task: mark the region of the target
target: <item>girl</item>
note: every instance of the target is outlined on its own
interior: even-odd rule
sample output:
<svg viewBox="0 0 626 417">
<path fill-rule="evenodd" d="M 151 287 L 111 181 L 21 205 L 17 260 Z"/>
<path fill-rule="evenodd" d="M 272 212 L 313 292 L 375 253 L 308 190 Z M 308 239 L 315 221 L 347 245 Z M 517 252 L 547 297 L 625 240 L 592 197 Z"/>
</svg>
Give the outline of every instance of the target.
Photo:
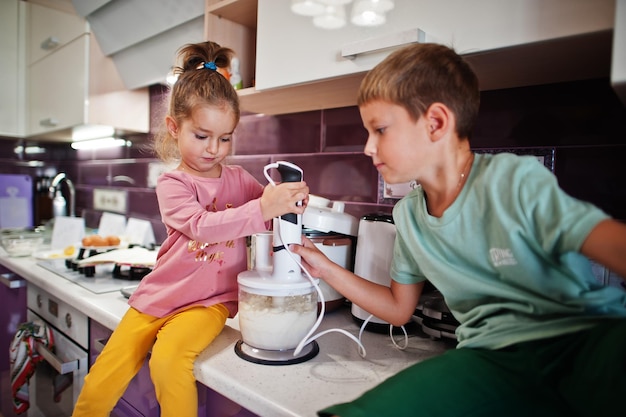
<svg viewBox="0 0 626 417">
<path fill-rule="evenodd" d="M 108 416 L 151 350 L 149 366 L 162 416 L 197 417 L 197 394 L 193 366 L 196 357 L 222 330 L 228 317 L 234 317 L 237 311 L 237 274 L 247 268 L 245 236 L 265 230 L 268 220 L 286 213 L 304 213 L 309 189 L 304 182 L 288 183 L 263 188 L 251 175 L 238 166 L 226 166 L 223 162 L 231 150 L 233 132 L 240 117 L 238 95 L 229 82 L 219 71 L 228 68 L 232 51 L 211 42 L 183 46 L 179 52 L 180 67 L 175 68 L 179 78 L 172 88 L 169 109 L 165 119 L 166 128 L 157 139 L 154 149 L 164 162 L 176 158 L 179 162 L 177 168 L 159 177 L 156 190 L 161 214 L 167 230 L 167 236 L 160 249 L 155 267 L 141 282 L 129 301 L 130 307 L 87 376 L 73 413 L 74 417 Z M 302 200 L 306 203 L 300 206 L 295 203 Z"/>
</svg>

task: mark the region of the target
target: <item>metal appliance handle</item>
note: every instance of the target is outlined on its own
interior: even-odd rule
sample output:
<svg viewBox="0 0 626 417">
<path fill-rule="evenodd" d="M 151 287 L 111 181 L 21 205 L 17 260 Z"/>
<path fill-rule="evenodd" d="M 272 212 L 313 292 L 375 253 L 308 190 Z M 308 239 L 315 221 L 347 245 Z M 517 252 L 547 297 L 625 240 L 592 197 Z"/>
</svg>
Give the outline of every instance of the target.
<svg viewBox="0 0 626 417">
<path fill-rule="evenodd" d="M 10 289 L 14 289 L 24 287 L 26 286 L 26 280 L 21 278 L 13 273 L 2 273 L 0 276 L 0 282 Z"/>
<path fill-rule="evenodd" d="M 348 59 L 354 59 L 359 55 L 377 52 L 386 49 L 399 47 L 414 43 L 422 43 L 426 41 L 426 34 L 421 30 L 417 28 L 401 32 L 386 35 L 375 38 L 360 40 L 343 46 L 341 52 L 341 57 Z"/>
<path fill-rule="evenodd" d="M 104 338 L 106 339 L 96 339 L 94 342 L 94 349 L 96 352 L 101 353 L 103 350 L 108 340 L 108 339 Z"/>
<path fill-rule="evenodd" d="M 93 343 L 94 350 L 99 353 L 101 353 L 109 339 L 107 338 L 103 338 L 105 339 L 96 339 Z M 151 353 L 152 349 L 150 349 L 149 351 L 149 355 Z"/>
<path fill-rule="evenodd" d="M 36 343 L 36 350 L 55 370 L 61 374 L 65 374 L 73 372 L 79 368 L 79 360 L 78 358 L 65 362 L 57 356 L 51 351 L 41 343 Z"/>
</svg>

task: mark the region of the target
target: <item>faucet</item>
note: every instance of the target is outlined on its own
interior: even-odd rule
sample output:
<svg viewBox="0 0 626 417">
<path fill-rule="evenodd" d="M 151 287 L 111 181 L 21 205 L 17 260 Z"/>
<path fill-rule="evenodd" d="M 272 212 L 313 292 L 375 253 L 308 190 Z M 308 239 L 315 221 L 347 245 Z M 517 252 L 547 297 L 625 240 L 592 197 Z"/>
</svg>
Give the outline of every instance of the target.
<svg viewBox="0 0 626 417">
<path fill-rule="evenodd" d="M 69 217 L 75 217 L 75 188 L 71 180 L 68 179 L 65 173 L 58 173 L 53 179 L 49 188 L 49 198 L 53 199 L 57 190 L 62 182 L 66 182 L 69 192 Z"/>
</svg>

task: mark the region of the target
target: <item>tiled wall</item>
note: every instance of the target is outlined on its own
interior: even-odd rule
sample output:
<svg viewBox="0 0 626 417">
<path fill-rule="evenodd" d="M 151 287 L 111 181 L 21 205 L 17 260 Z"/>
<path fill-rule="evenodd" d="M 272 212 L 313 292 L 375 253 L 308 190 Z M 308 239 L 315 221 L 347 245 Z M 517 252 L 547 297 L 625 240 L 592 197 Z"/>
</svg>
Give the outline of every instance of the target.
<svg viewBox="0 0 626 417">
<path fill-rule="evenodd" d="M 555 172 L 562 187 L 572 195 L 593 202 L 617 218 L 626 220 L 626 110 L 613 92 L 606 79 L 484 92 L 482 96 L 481 112 L 472 140 L 474 149 L 498 148 L 554 147 L 556 151 Z M 233 143 L 234 154 L 229 161 L 244 166 L 262 183 L 266 182 L 261 170 L 267 163 L 278 160 L 288 160 L 301 166 L 312 193 L 334 200 L 346 201 L 346 211 L 358 217 L 371 211 L 391 211 L 392 204 L 382 204 L 379 196 L 378 175 L 369 158 L 361 153 L 367 136 L 356 107 L 351 107 L 277 116 L 243 115 Z M 151 135 L 133 138 L 134 147 L 105 151 L 75 152 L 67 145 L 44 145 L 54 157 L 47 156 L 43 167 L 29 167 L 27 155 L 20 160 L 13 153 L 14 141 L 0 141 L 0 172 L 40 175 L 47 170 L 66 171 L 77 187 L 77 213 L 82 214 L 93 228 L 101 215 L 92 209 L 93 188 L 109 187 L 129 190 L 128 215 L 151 220 L 158 240 L 164 238 L 165 232 L 160 220 L 154 189 L 148 186 L 149 165 L 157 161 L 147 149 Z M 156 129 L 163 115 L 165 91 L 160 87 L 152 87 L 152 123 Z"/>
</svg>

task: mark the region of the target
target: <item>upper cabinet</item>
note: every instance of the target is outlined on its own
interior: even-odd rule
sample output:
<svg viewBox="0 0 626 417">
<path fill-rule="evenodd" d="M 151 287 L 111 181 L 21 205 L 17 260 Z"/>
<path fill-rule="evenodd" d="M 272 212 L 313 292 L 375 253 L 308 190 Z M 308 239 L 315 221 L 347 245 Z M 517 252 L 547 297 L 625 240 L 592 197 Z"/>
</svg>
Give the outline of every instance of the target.
<svg viewBox="0 0 626 417">
<path fill-rule="evenodd" d="M 326 30 L 315 27 L 311 18 L 291 13 L 289 0 L 259 0 L 257 34 L 258 38 L 256 80 L 257 89 L 261 90 L 368 71 L 385 57 L 393 48 L 415 40 L 415 36 L 406 36 L 417 29 L 425 33 L 424 42 L 433 41 L 454 47 L 460 54 L 470 54 L 609 29 L 613 28 L 614 0 L 521 0 L 513 2 L 504 2 L 500 0 L 481 0 L 469 2 L 465 0 L 396 0 L 394 8 L 387 12 L 387 24 L 370 28 L 356 26 L 350 23 L 339 29 Z M 381 45 L 390 46 L 380 50 Z"/>
<path fill-rule="evenodd" d="M 256 67 L 256 41 L 257 19 L 257 0 L 207 0 L 205 19 L 205 39 L 216 42 L 221 45 L 233 49 L 240 62 L 240 72 L 244 89 L 248 89 L 254 85 Z"/>
<path fill-rule="evenodd" d="M 3 56 L 0 60 L 0 136 L 22 136 L 24 129 L 24 87 L 25 83 L 24 72 L 24 60 L 23 47 L 20 47 L 21 38 L 19 34 L 20 22 L 19 8 L 22 2 L 15 0 L 2 0 L 0 4 L 0 52 Z"/>
<path fill-rule="evenodd" d="M 611 54 L 612 32 L 614 24 L 615 0 L 520 0 L 512 3 L 495 0 L 452 0 L 444 2 L 436 0 L 395 0 L 395 7 L 387 13 L 387 24 L 375 27 L 358 27 L 350 23 L 350 12 L 356 0 L 346 6 L 348 24 L 339 29 L 326 30 L 315 27 L 311 18 L 291 13 L 291 0 L 207 0 L 207 39 L 228 36 L 228 32 L 214 30 L 222 19 L 239 26 L 251 26 L 228 12 L 235 7 L 240 10 L 239 16 L 250 16 L 250 3 L 257 4 L 256 49 L 249 57 L 255 57 L 254 87 L 240 91 L 242 108 L 249 111 L 274 114 L 352 105 L 356 104 L 356 91 L 364 74 L 397 47 L 416 41 L 437 42 L 452 46 L 474 65 L 483 89 L 503 88 L 608 75 Z"/>
<path fill-rule="evenodd" d="M 314 27 L 311 18 L 291 13 L 289 0 L 259 0 L 257 34 L 258 38 L 256 80 L 256 87 L 261 90 L 357 73 L 369 70 L 386 56 L 396 46 L 402 46 L 416 38 L 407 35 L 420 29 L 425 35 L 423 41 L 433 41 L 454 47 L 461 54 L 481 52 L 609 29 L 613 28 L 614 0 L 521 0 L 513 2 L 504 2 L 500 0 L 481 0 L 469 2 L 465 0 L 395 0 L 395 7 L 387 13 L 387 21 L 384 25 L 372 27 L 355 26 L 349 22 L 351 5 L 347 6 L 348 23 L 340 29 L 327 30 Z"/>
<path fill-rule="evenodd" d="M 126 89 L 111 59 L 105 57 L 91 34 L 89 26 L 82 17 L 27 1 L 25 7 L 27 66 L 26 136 L 34 138 L 52 140 L 72 140 L 72 132 L 86 125 L 102 125 L 114 127 L 118 135 L 133 133 L 147 133 L 149 129 L 149 95 L 147 89 L 131 90 Z"/>
<path fill-rule="evenodd" d="M 26 6 L 28 82 L 27 119 L 27 135 L 45 134 L 78 125 L 83 124 L 83 108 L 85 104 L 88 87 L 88 54 L 89 36 L 88 25 L 80 17 L 57 10 L 27 2 Z"/>
<path fill-rule="evenodd" d="M 27 58 L 29 65 L 34 63 L 55 52 L 61 49 L 83 35 L 89 34 L 89 27 L 85 20 L 76 15 L 73 15 L 59 10 L 28 3 L 27 21 L 28 33 Z"/>
</svg>

